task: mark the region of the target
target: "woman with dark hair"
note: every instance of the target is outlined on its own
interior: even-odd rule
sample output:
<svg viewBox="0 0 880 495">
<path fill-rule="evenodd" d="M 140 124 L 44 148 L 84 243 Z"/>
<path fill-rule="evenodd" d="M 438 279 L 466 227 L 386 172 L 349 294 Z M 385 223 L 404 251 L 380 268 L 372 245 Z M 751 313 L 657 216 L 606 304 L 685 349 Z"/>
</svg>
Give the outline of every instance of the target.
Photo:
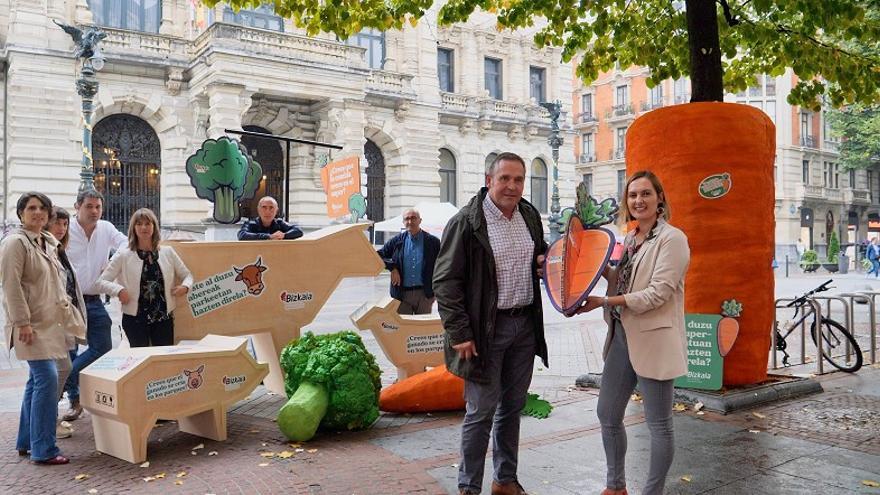
<svg viewBox="0 0 880 495">
<path fill-rule="evenodd" d="M 17 202 L 16 212 L 22 223 L 22 228 L 5 239 L 0 247 L 0 277 L 3 287 L 3 302 L 6 313 L 6 342 L 10 349 L 14 349 L 18 358 L 28 362 L 29 374 L 23 399 L 16 447 L 20 456 L 29 455 L 35 463 L 53 465 L 69 463 L 69 459 L 61 455 L 56 443 L 58 373 L 56 360 L 68 357 L 67 332 L 71 301 L 66 293 L 62 267 L 57 254 L 58 241 L 45 230 L 52 208 L 52 202 L 43 193 L 29 192 L 22 195 Z"/>
<path fill-rule="evenodd" d="M 58 251 L 58 257 L 64 270 L 64 276 L 66 292 L 75 308 L 79 311 L 85 323 L 86 314 L 84 298 L 77 282 L 75 273 L 65 251 L 69 240 L 69 227 L 70 215 L 65 209 L 55 206 L 52 210 L 52 214 L 47 225 L 46 229 L 59 242 Z M 70 354 L 67 358 L 57 360 L 56 364 L 58 368 L 59 382 L 58 399 L 62 398 L 64 385 L 71 371 L 72 361 L 76 356 L 77 347 L 79 343 L 86 343 L 84 334 L 75 336 L 71 334 L 67 337 Z M 67 421 L 60 421 L 56 428 L 56 437 L 60 439 L 71 437 L 73 429 Z"/>
<path fill-rule="evenodd" d="M 651 171 L 641 171 L 633 174 L 626 183 L 625 196 L 621 202 L 621 216 L 625 222 L 637 224 L 624 239 L 624 254 L 617 267 L 607 266 L 603 273 L 608 282 L 607 296 L 589 296 L 579 313 L 602 307 L 609 326 L 604 348 L 604 367 L 597 409 L 606 456 L 607 472 L 606 488 L 602 495 L 626 495 L 624 464 L 627 443 L 623 417 L 632 392 L 637 383 L 643 398 L 646 421 L 651 436 L 650 466 L 643 493 L 647 495 L 661 495 L 674 452 L 672 413 L 673 380 L 687 372 L 687 350 L 684 319 L 684 281 L 690 258 L 687 238 L 683 232 L 669 224 L 670 208 L 659 179 Z"/>
<path fill-rule="evenodd" d="M 176 306 L 176 298 L 185 296 L 192 285 L 192 275 L 172 247 L 158 245 L 160 240 L 158 219 L 152 211 L 142 207 L 132 215 L 128 231 L 129 245 L 116 253 L 96 283 L 101 292 L 119 297 L 122 307 L 123 316 L 122 325 L 131 347 L 139 347 L 173 345 L 173 312 Z"/>
</svg>

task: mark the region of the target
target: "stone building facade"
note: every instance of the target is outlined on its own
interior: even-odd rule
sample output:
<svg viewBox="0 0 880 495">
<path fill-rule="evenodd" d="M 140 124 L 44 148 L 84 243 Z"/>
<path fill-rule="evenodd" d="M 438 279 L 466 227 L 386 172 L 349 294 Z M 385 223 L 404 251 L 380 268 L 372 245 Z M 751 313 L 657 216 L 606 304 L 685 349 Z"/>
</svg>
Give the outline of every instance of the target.
<svg viewBox="0 0 880 495">
<path fill-rule="evenodd" d="M 210 216 L 210 203 L 197 198 L 185 170 L 185 160 L 207 139 L 227 135 L 227 130 L 246 130 L 342 145 L 336 152 L 307 145 L 292 145 L 289 158 L 282 143 L 254 138 L 242 138 L 263 166 L 265 179 L 259 192 L 282 198 L 285 161 L 289 161 L 289 218 L 309 230 L 334 222 L 327 215 L 319 168 L 330 159 L 361 155 L 362 183 L 370 220 L 389 218 L 420 201 L 449 201 L 461 207 L 484 182 L 485 165 L 496 152 L 512 151 L 524 156 L 528 166 L 525 196 L 549 210 L 553 160 L 547 138 L 550 127 L 547 113 L 537 102 L 561 99 L 570 116 L 572 67 L 562 63 L 559 49 L 537 49 L 529 32 L 498 32 L 489 15 L 449 28 L 438 28 L 434 11 L 416 26 L 384 33 L 367 30 L 344 42 L 325 34 L 310 38 L 267 8 L 235 12 L 221 4 L 211 10 L 184 0 L 122 1 L 122 13 L 106 0 L 0 0 L 0 46 L 2 50 L 2 163 L 4 223 L 15 223 L 14 201 L 22 192 L 33 189 L 46 192 L 61 206 L 72 207 L 79 180 L 82 145 L 81 103 L 74 84 L 79 72 L 69 36 L 52 23 L 52 18 L 80 26 L 99 25 L 108 34 L 102 45 L 107 64 L 98 74 L 93 144 L 97 187 L 108 196 L 105 216 L 120 225 L 136 207 L 153 206 L 166 228 L 201 231 Z M 563 207 L 573 201 L 576 182 L 573 137 L 567 124 L 558 167 Z"/>
</svg>

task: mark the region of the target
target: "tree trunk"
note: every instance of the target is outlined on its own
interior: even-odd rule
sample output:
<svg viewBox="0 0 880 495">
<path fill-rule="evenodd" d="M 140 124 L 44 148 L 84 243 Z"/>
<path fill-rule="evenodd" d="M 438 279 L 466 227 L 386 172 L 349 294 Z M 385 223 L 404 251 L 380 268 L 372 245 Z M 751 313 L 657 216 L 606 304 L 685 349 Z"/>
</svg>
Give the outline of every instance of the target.
<svg viewBox="0 0 880 495">
<path fill-rule="evenodd" d="M 692 92 L 691 102 L 723 101 L 723 72 L 721 62 L 721 55 L 716 2 L 712 0 L 686 0 L 686 13 L 690 53 L 691 78 Z"/>
</svg>

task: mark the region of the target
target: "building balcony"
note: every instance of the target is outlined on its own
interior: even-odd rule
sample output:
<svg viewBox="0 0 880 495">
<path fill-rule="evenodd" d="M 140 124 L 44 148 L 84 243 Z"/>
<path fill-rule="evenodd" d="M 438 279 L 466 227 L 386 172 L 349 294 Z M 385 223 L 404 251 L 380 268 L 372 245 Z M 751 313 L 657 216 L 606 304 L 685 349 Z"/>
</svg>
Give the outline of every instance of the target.
<svg viewBox="0 0 880 495">
<path fill-rule="evenodd" d="M 630 104 L 614 105 L 612 108 L 605 113 L 605 120 L 610 123 L 623 121 L 625 120 L 634 118 L 634 107 Z"/>
<path fill-rule="evenodd" d="M 851 205 L 858 205 L 867 206 L 871 205 L 871 195 L 869 190 L 863 189 L 856 189 L 848 188 L 844 190 L 844 202 Z"/>
<path fill-rule="evenodd" d="M 801 199 L 824 200 L 826 199 L 826 188 L 822 186 L 807 184 L 803 184 L 801 192 Z"/>
<path fill-rule="evenodd" d="M 645 101 L 641 103 L 641 111 L 645 112 L 665 106 L 664 101 Z"/>
<path fill-rule="evenodd" d="M 441 111 L 446 113 L 458 115 L 471 115 L 476 116 L 479 112 L 477 105 L 477 97 L 462 94 L 441 92 Z"/>
<path fill-rule="evenodd" d="M 625 148 L 616 148 L 618 149 L 614 149 L 610 150 L 609 155 L 609 160 L 619 160 L 624 158 L 625 156 Z"/>
<path fill-rule="evenodd" d="M 674 103 L 677 104 L 682 104 L 689 103 L 691 98 L 692 97 L 688 94 L 685 94 L 681 95 L 676 95 L 674 99 Z"/>
<path fill-rule="evenodd" d="M 132 31 L 106 27 L 101 27 L 108 36 L 101 42 L 101 48 L 110 63 L 116 60 L 137 60 L 148 64 L 153 63 L 164 66 L 171 65 L 179 65 L 186 66 L 189 62 L 189 42 L 180 38 L 152 33 Z"/>
<path fill-rule="evenodd" d="M 416 95 L 413 89 L 412 84 L 413 75 L 381 70 L 374 70 L 367 76 L 366 87 L 366 92 L 386 96 L 408 99 L 415 99 Z"/>
<path fill-rule="evenodd" d="M 579 157 L 579 163 L 583 164 L 588 163 L 596 162 L 596 155 L 592 153 L 582 153 Z"/>
<path fill-rule="evenodd" d="M 550 128 L 549 112 L 544 108 L 537 105 L 511 102 L 489 98 L 462 94 L 441 92 L 441 120 L 447 123 L 464 123 L 469 127 L 473 122 L 465 123 L 467 120 L 480 120 L 480 125 L 485 131 L 492 127 L 493 123 L 503 124 L 518 125 L 525 125 L 535 128 Z M 565 126 L 564 122 L 560 120 L 560 126 Z"/>
<path fill-rule="evenodd" d="M 574 120 L 574 127 L 577 129 L 583 129 L 592 127 L 598 125 L 598 119 L 595 115 L 586 113 L 580 113 Z"/>
<path fill-rule="evenodd" d="M 366 49 L 333 41 L 292 34 L 253 28 L 219 22 L 215 22 L 192 42 L 190 53 L 193 58 L 213 52 L 223 52 L 253 59 L 267 58 L 277 61 L 292 61 L 317 65 L 335 69 L 346 67 L 351 68 L 367 69 L 365 58 Z"/>
<path fill-rule="evenodd" d="M 824 146 L 823 146 L 826 151 L 829 151 L 838 152 L 839 144 L 841 144 L 837 141 L 825 140 L 824 142 Z"/>
<path fill-rule="evenodd" d="M 816 144 L 814 138 L 811 136 L 801 136 L 800 139 L 800 146 L 807 148 L 816 148 Z"/>
</svg>

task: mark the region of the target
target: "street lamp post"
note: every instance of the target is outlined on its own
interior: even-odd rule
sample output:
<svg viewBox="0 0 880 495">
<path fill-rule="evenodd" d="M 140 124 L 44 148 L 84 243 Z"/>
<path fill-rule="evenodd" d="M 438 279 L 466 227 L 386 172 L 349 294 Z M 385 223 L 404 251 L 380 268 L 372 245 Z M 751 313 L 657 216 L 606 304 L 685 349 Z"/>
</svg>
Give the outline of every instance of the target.
<svg viewBox="0 0 880 495">
<path fill-rule="evenodd" d="M 76 45 L 74 55 L 81 63 L 80 75 L 76 82 L 77 94 L 82 98 L 83 127 L 82 156 L 79 191 L 94 190 L 94 168 L 91 150 L 92 144 L 92 116 L 94 108 L 94 98 L 98 91 L 99 83 L 95 74 L 102 69 L 105 61 L 99 46 L 100 41 L 106 37 L 106 33 L 96 27 L 88 27 L 84 30 L 65 24 L 53 21 L 71 36 Z"/>
<path fill-rule="evenodd" d="M 551 241 L 557 240 L 561 235 L 562 228 L 560 218 L 560 213 L 561 209 L 559 201 L 558 176 L 558 168 L 559 148 L 563 145 L 564 139 L 560 134 L 559 119 L 561 115 L 561 101 L 558 100 L 554 102 L 542 102 L 541 106 L 546 108 L 550 116 L 551 130 L 547 140 L 552 150 L 553 166 L 553 185 L 551 199 L 550 214 L 548 218 L 548 228 Z"/>
</svg>

